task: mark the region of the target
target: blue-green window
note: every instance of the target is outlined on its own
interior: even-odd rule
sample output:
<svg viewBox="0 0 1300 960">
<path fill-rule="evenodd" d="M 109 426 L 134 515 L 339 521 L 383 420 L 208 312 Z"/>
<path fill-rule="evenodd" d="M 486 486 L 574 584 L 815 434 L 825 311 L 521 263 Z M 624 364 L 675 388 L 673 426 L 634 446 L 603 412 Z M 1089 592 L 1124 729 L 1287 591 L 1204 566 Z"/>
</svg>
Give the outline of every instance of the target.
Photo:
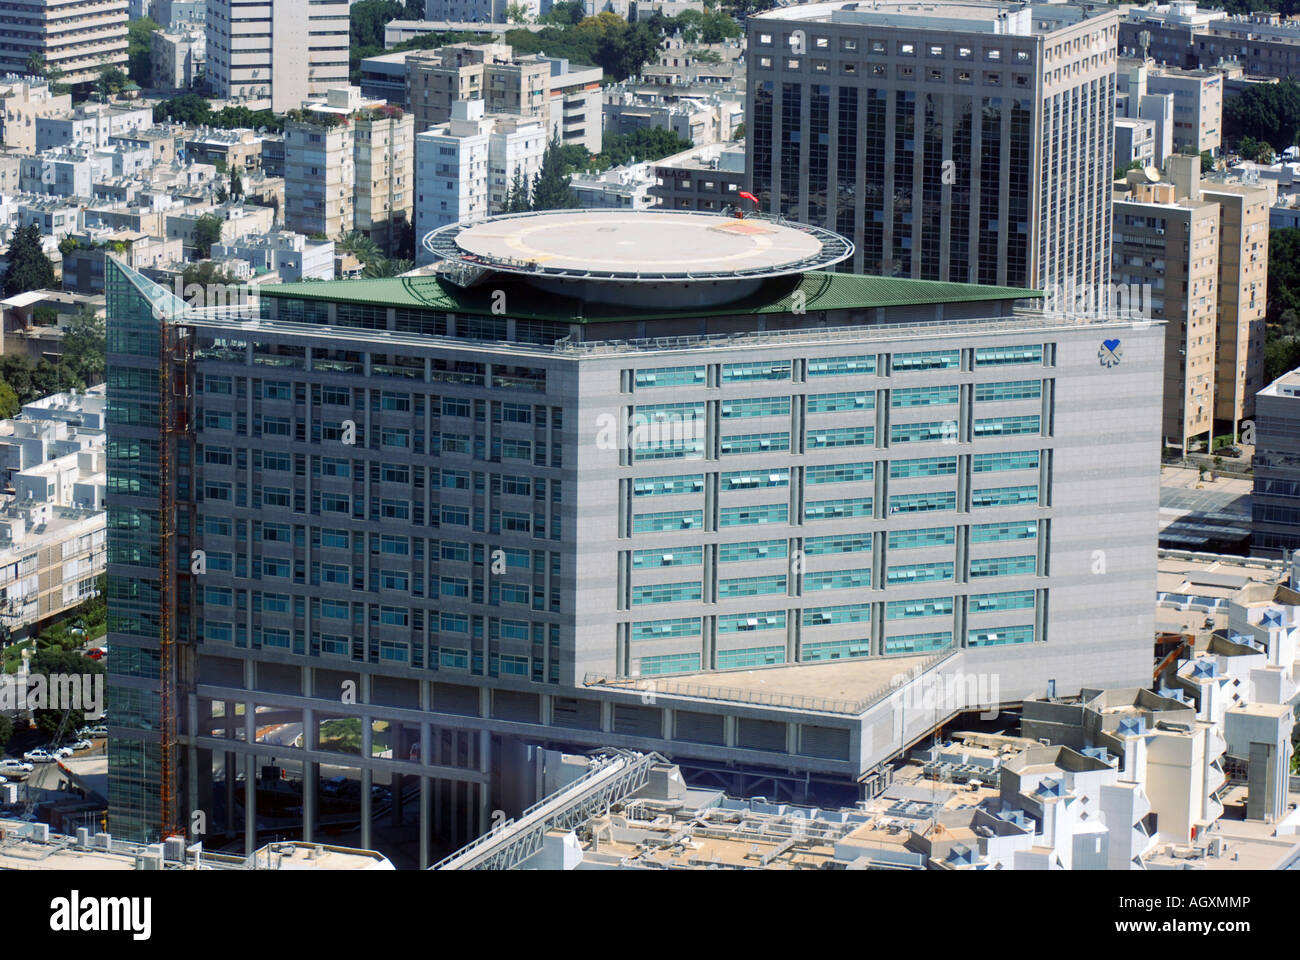
<svg viewBox="0 0 1300 960">
<path fill-rule="evenodd" d="M 1028 345 L 976 348 L 975 361 L 976 366 L 989 366 L 1034 363 L 1041 363 L 1043 358 L 1043 348 L 1041 344 Z"/>
<path fill-rule="evenodd" d="M 1039 434 L 1041 430 L 1039 415 L 1028 415 L 991 418 L 976 418 L 974 426 L 974 436 L 979 437 L 1004 436 Z"/>
<path fill-rule="evenodd" d="M 935 562 L 931 563 L 896 565 L 889 566 L 887 572 L 887 583 L 891 585 L 935 581 L 948 581 L 953 578 L 954 566 L 952 562 Z"/>
<path fill-rule="evenodd" d="M 698 671 L 700 667 L 700 654 L 671 654 L 643 657 L 638 658 L 637 663 L 640 676 L 647 676 Z"/>
<path fill-rule="evenodd" d="M 975 385 L 974 398 L 976 402 L 995 401 L 1004 401 L 1028 399 L 1037 399 L 1041 397 L 1042 382 L 1035 379 L 1004 382 L 981 383 Z"/>
<path fill-rule="evenodd" d="M 785 663 L 785 649 L 784 645 L 728 650 L 718 650 L 717 655 L 717 669 L 730 669 Z"/>
<path fill-rule="evenodd" d="M 890 425 L 890 435 L 891 443 L 902 443 L 944 441 L 957 442 L 957 424 L 955 420 L 911 423 L 896 423 Z"/>
<path fill-rule="evenodd" d="M 706 380 L 705 367 L 701 366 L 640 369 L 635 372 L 635 383 L 637 387 L 647 388 L 654 387 L 704 384 Z"/>
<path fill-rule="evenodd" d="M 915 634 L 886 638 L 884 648 L 885 654 L 918 653 L 940 649 L 952 645 L 952 635 L 950 631 Z"/>
<path fill-rule="evenodd" d="M 230 588 L 209 587 L 204 590 L 204 602 L 209 605 L 228 606 L 233 605 L 233 592 Z"/>
<path fill-rule="evenodd" d="M 786 626 L 786 612 L 781 610 L 750 613 L 718 615 L 717 622 L 717 629 L 719 633 L 732 633 L 780 629 L 784 630 Z"/>
<path fill-rule="evenodd" d="M 773 416 L 788 415 L 790 411 L 790 398 L 784 397 L 773 397 L 747 398 L 721 401 L 720 414 L 723 419 L 733 419 L 764 416 Z"/>
<path fill-rule="evenodd" d="M 787 590 L 787 579 L 785 575 L 771 575 L 767 576 L 718 580 L 718 595 L 720 599 L 783 593 Z"/>
<path fill-rule="evenodd" d="M 803 612 L 803 626 L 815 626 L 845 623 L 869 622 L 871 614 L 871 604 L 866 603 L 805 608 Z"/>
<path fill-rule="evenodd" d="M 945 351 L 925 351 L 898 353 L 893 354 L 892 361 L 892 368 L 894 372 L 905 371 L 917 371 L 941 369 L 957 369 L 960 365 L 960 350 L 947 350 Z"/>
<path fill-rule="evenodd" d="M 844 534 L 806 538 L 804 542 L 804 551 L 806 555 L 822 555 L 844 553 L 870 552 L 872 544 L 872 536 L 869 532 L 859 534 Z"/>
<path fill-rule="evenodd" d="M 812 591 L 848 588 L 852 587 L 865 588 L 871 588 L 871 572 L 870 567 L 846 570 L 813 572 L 804 574 L 803 585 L 805 592 Z"/>
<path fill-rule="evenodd" d="M 702 401 L 689 402 L 638 405 L 631 420 L 634 427 L 646 427 L 651 424 L 678 422 L 686 422 L 703 419 L 705 415 L 705 403 Z"/>
<path fill-rule="evenodd" d="M 863 392 L 842 392 L 819 394 L 811 394 L 807 396 L 807 413 L 813 413 L 836 412 L 848 410 L 870 410 L 875 408 L 875 394 L 873 390 Z"/>
<path fill-rule="evenodd" d="M 633 519 L 633 533 L 660 532 L 687 529 L 701 529 L 703 520 L 703 510 L 686 510 L 644 514 L 634 514 Z"/>
<path fill-rule="evenodd" d="M 807 446 L 811 449 L 858 446 L 867 446 L 874 443 L 874 427 L 867 426 L 809 430 Z"/>
<path fill-rule="evenodd" d="M 801 645 L 800 658 L 802 662 L 870 656 L 870 638 L 853 640 L 843 640 L 805 643 Z"/>
<path fill-rule="evenodd" d="M 807 369 L 808 377 L 836 376 L 874 373 L 876 360 L 875 355 L 859 355 L 855 356 L 812 358 L 808 360 Z"/>
<path fill-rule="evenodd" d="M 956 505 L 956 494 L 950 490 L 930 493 L 901 494 L 890 496 L 889 511 L 891 515 L 896 514 L 916 513 L 954 510 Z"/>
<path fill-rule="evenodd" d="M 872 513 L 872 497 L 862 497 L 808 502 L 805 506 L 805 519 L 810 521 L 854 517 L 870 517 Z"/>
<path fill-rule="evenodd" d="M 1030 521 L 1016 521 L 996 523 L 971 525 L 971 542 L 975 543 L 988 542 L 996 542 L 1020 540 L 1032 540 L 1037 538 L 1037 523 Z"/>
<path fill-rule="evenodd" d="M 440 648 L 439 653 L 439 665 L 446 668 L 459 669 L 468 669 L 469 663 L 468 649 Z"/>
<path fill-rule="evenodd" d="M 772 451 L 789 451 L 789 432 L 760 434 L 723 436 L 720 446 L 722 454 L 742 454 Z"/>
<path fill-rule="evenodd" d="M 992 628 L 976 628 L 968 631 L 967 645 L 971 647 L 992 646 L 1015 644 L 1030 643 L 1034 642 L 1034 626 L 1030 625 L 1005 626 Z"/>
<path fill-rule="evenodd" d="M 1036 572 L 1036 556 L 1032 555 L 1022 556 L 971 559 L 970 579 L 1015 575 L 1032 574 Z"/>
<path fill-rule="evenodd" d="M 983 473 L 1022 469 L 1037 469 L 1039 465 L 1039 450 L 1030 450 L 1028 451 L 1013 451 L 1000 453 L 975 455 L 972 459 L 972 468 L 974 473 Z"/>
<path fill-rule="evenodd" d="M 890 401 L 891 407 L 900 408 L 954 404 L 959 400 L 960 387 L 956 385 L 933 386 L 895 389 L 891 392 Z"/>
<path fill-rule="evenodd" d="M 952 475 L 956 473 L 957 461 L 955 457 L 936 457 L 905 460 L 895 460 L 890 462 L 890 471 L 889 475 L 891 479 Z"/>
<path fill-rule="evenodd" d="M 968 613 L 973 614 L 1022 609 L 1033 609 L 1035 605 L 1035 591 L 1030 590 L 994 593 L 972 594 L 969 598 Z"/>
<path fill-rule="evenodd" d="M 917 618 L 951 614 L 953 609 L 953 597 L 938 597 L 922 599 L 887 602 L 886 607 L 886 618 L 890 620 Z"/>
<path fill-rule="evenodd" d="M 788 550 L 788 540 L 772 540 L 719 544 L 718 549 L 718 560 L 723 563 L 751 561 L 786 557 Z"/>
<path fill-rule="evenodd" d="M 754 489 L 766 487 L 787 487 L 789 483 L 789 470 L 784 468 L 758 470 L 722 472 L 721 477 L 721 489 L 725 491 L 744 489 Z"/>
<path fill-rule="evenodd" d="M 890 531 L 888 538 L 888 546 L 891 550 L 896 549 L 911 549 L 954 544 L 955 540 L 955 527 L 939 527 L 908 530 Z"/>
<path fill-rule="evenodd" d="M 668 438 L 653 440 L 634 440 L 631 446 L 635 461 L 648 461 L 674 459 L 702 459 L 704 455 L 704 439 L 686 438 Z"/>
<path fill-rule="evenodd" d="M 722 373 L 722 382 L 740 382 L 770 380 L 790 380 L 791 361 L 767 361 L 723 364 Z"/>
<path fill-rule="evenodd" d="M 805 482 L 810 485 L 817 484 L 869 481 L 873 478 L 874 466 L 871 462 L 850 463 L 807 466 L 805 473 Z"/>
<path fill-rule="evenodd" d="M 788 503 L 723 508 L 720 512 L 719 527 L 772 523 L 788 523 Z"/>
<path fill-rule="evenodd" d="M 697 581 L 662 584 L 656 584 L 632 587 L 632 604 L 637 605 L 678 602 L 702 599 L 701 583 Z"/>
<path fill-rule="evenodd" d="M 674 566 L 699 565 L 702 561 L 702 547 L 698 546 L 688 547 L 664 548 L 633 551 L 633 568 L 639 568 L 670 567 Z"/>
<path fill-rule="evenodd" d="M 649 496 L 679 494 L 696 492 L 704 490 L 704 474 L 694 474 L 663 477 L 650 477 L 633 479 L 633 496 Z"/>
<path fill-rule="evenodd" d="M 1034 504 L 1038 503 L 1038 485 L 1021 486 L 979 489 L 972 491 L 972 508 L 993 507 L 1015 505 Z"/>
<path fill-rule="evenodd" d="M 633 639 L 666 639 L 690 636 L 699 636 L 701 632 L 701 618 L 695 617 L 632 622 L 631 635 Z"/>
</svg>

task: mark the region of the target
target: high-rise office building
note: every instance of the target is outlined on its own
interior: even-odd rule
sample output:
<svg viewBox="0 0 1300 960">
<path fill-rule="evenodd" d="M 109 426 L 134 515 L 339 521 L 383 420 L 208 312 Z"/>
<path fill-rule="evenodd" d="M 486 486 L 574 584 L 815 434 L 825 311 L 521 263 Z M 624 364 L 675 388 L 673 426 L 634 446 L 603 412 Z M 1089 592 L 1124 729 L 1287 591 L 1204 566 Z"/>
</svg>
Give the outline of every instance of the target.
<svg viewBox="0 0 1300 960">
<path fill-rule="evenodd" d="M 889 696 L 891 677 L 945 671 L 997 678 L 996 702 L 1148 678 L 1154 613 L 1161 326 L 1053 315 L 1021 304 L 1022 290 L 828 272 L 853 251 L 841 237 L 808 226 L 685 212 L 562 211 L 451 225 L 426 240 L 446 269 L 430 276 L 263 287 L 247 310 L 193 310 L 115 261 L 108 277 L 110 537 L 110 831 L 127 837 L 158 834 L 164 782 L 175 822 L 203 809 L 212 833 L 302 828 L 307 839 L 339 816 L 340 782 L 356 781 L 362 846 L 373 847 L 372 818 L 390 802 L 426 862 L 432 845 L 469 841 L 503 808 L 526 746 L 650 748 L 741 792 L 762 778 L 764 796 L 858 795 L 863 777 L 936 722 L 938 707 L 899 714 Z M 298 801 L 273 798 L 260 771 L 301 784 Z"/>
<path fill-rule="evenodd" d="M 232 0 L 209 0 L 206 16 L 206 81 L 216 97 L 248 101 L 281 112 L 299 108 L 309 97 L 323 95 L 330 88 L 349 84 L 349 3 L 345 0 L 275 0 L 263 5 L 237 3 Z"/>
<path fill-rule="evenodd" d="M 1100 293 L 1109 278 L 1117 14 L 1078 6 L 946 1 L 935 3 L 888 0 L 876 3 L 815 3 L 780 8 L 748 18 L 748 175 L 762 209 L 836 230 L 859 247 L 851 267 L 864 273 L 1037 288 L 1068 287 Z"/>
</svg>

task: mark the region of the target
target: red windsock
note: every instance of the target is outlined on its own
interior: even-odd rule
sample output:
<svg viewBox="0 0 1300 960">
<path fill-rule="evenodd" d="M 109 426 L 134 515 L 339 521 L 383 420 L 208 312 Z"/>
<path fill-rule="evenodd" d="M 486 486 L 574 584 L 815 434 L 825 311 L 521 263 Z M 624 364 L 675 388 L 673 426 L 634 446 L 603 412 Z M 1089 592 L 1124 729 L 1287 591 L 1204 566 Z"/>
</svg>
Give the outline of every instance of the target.
<svg viewBox="0 0 1300 960">
<path fill-rule="evenodd" d="M 759 202 L 756 196 L 749 192 L 739 190 L 738 195 L 740 198 L 747 199 L 753 202 L 757 205 Z"/>
</svg>

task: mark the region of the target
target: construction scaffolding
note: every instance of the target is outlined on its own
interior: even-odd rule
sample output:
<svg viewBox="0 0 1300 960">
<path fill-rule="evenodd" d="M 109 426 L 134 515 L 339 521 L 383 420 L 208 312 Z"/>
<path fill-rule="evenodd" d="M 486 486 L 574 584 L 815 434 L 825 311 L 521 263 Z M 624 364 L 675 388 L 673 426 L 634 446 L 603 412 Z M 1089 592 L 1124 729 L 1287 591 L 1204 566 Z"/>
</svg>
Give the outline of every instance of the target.
<svg viewBox="0 0 1300 960">
<path fill-rule="evenodd" d="M 193 624 L 186 622 L 193 607 L 182 587 L 189 588 L 190 566 L 176 562 L 180 545 L 177 534 L 180 511 L 193 512 L 192 500 L 178 501 L 176 483 L 179 465 L 189 469 L 193 466 L 193 435 L 189 428 L 191 401 L 190 387 L 194 342 L 189 330 L 175 318 L 159 316 L 159 451 L 160 661 L 159 684 L 160 706 L 160 822 L 162 838 L 185 835 L 187 824 L 180 811 L 179 715 L 192 684 L 193 657 L 178 649 L 178 643 L 188 647 L 193 641 Z M 194 528 L 191 522 L 183 525 L 187 538 Z"/>
</svg>

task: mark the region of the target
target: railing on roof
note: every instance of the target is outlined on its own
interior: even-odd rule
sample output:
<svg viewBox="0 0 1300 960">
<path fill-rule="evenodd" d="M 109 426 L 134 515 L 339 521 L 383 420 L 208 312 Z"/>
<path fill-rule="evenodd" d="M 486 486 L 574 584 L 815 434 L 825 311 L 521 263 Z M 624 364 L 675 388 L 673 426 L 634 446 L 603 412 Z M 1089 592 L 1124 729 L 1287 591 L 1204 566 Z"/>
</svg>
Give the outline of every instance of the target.
<svg viewBox="0 0 1300 960">
<path fill-rule="evenodd" d="M 811 712 L 845 714 L 856 717 L 959 651 L 951 647 L 931 656 L 902 675 L 873 689 L 865 696 L 856 700 L 817 697 L 799 694 L 785 694 L 725 687 L 703 682 L 674 680 L 671 676 L 644 676 L 613 678 L 597 673 L 587 673 L 582 684 L 586 687 L 596 686 L 640 693 L 698 699 L 717 700 L 787 708 Z M 800 665 L 813 667 L 821 662 Z"/>
</svg>

